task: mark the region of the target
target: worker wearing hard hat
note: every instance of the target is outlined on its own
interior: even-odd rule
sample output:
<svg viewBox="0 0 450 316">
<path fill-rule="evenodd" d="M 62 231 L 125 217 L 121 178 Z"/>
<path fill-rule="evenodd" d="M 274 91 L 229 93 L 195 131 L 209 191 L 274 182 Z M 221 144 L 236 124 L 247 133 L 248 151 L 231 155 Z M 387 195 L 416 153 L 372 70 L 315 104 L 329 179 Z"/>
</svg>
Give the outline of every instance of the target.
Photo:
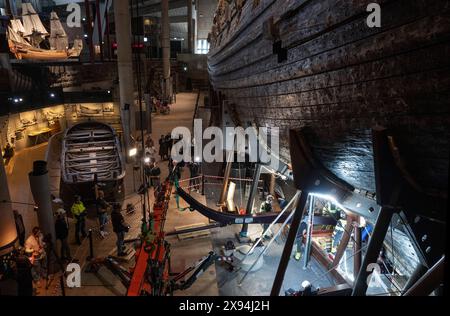
<svg viewBox="0 0 450 316">
<path fill-rule="evenodd" d="M 273 206 L 274 197 L 271 195 L 269 195 L 265 198 L 267 199 L 261 204 L 260 209 L 260 213 L 269 213 L 273 212 Z M 264 224 L 263 225 L 263 232 L 266 232 L 269 228 L 270 224 L 266 224 L 268 223 Z M 264 238 L 269 238 L 270 234 L 271 236 L 273 232 L 269 231 L 264 235 Z"/>
</svg>

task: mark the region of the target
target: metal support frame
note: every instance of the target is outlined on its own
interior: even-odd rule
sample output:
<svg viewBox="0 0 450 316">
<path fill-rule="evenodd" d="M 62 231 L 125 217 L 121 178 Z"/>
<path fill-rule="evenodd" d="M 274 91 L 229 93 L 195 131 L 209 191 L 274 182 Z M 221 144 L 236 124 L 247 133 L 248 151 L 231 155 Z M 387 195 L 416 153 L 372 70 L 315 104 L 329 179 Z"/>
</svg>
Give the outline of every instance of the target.
<svg viewBox="0 0 450 316">
<path fill-rule="evenodd" d="M 378 215 L 378 206 L 375 200 L 361 194 L 355 193 L 355 188 L 337 177 L 324 167 L 314 155 L 307 142 L 304 130 L 290 130 L 290 155 L 293 162 L 293 166 L 294 183 L 297 189 L 302 191 L 302 199 L 306 200 L 305 194 L 312 193 L 332 196 L 344 207 L 365 218 L 373 221 Z M 292 225 L 280 265 L 277 274 L 272 291 L 272 295 L 278 295 L 289 259 L 290 253 L 286 252 L 292 249 L 292 244 L 295 238 L 298 228 Z M 360 205 L 359 209 L 355 205 Z"/>
<path fill-rule="evenodd" d="M 262 169 L 262 165 L 257 163 L 256 167 L 253 180 L 250 191 L 249 198 L 247 202 L 246 212 L 247 216 L 252 214 L 253 206 L 255 198 L 258 188 L 259 181 L 261 176 Z M 248 231 L 248 224 L 243 224 L 240 234 L 241 237 L 247 237 Z"/>
<path fill-rule="evenodd" d="M 445 257 L 444 255 L 440 260 L 423 275 L 403 296 L 424 296 L 428 295 L 437 288 L 444 279 Z"/>
<path fill-rule="evenodd" d="M 369 273 L 367 269 L 370 263 L 376 263 L 383 242 L 394 213 L 399 213 L 405 222 L 408 233 L 411 238 L 423 264 L 434 263 L 441 259 L 444 241 L 438 237 L 445 233 L 445 221 L 444 217 L 447 201 L 447 195 L 440 193 L 428 192 L 419 185 L 408 171 L 393 136 L 385 128 L 377 128 L 372 131 L 375 172 L 376 192 L 376 201 L 366 196 L 359 194 L 355 188 L 338 178 L 328 170 L 316 159 L 307 143 L 304 130 L 290 130 L 290 148 L 293 165 L 294 182 L 297 189 L 303 192 L 319 193 L 333 196 L 342 206 L 372 222 L 376 219 L 376 224 L 363 261 L 360 267 L 352 295 L 365 295 L 368 286 L 366 280 Z M 285 253 L 293 240 L 288 239 L 295 233 L 290 232 L 271 295 L 278 295 L 289 258 Z M 429 246 L 432 240 L 433 247 Z"/>
<path fill-rule="evenodd" d="M 104 59 L 103 39 L 102 24 L 101 19 L 100 4 L 100 0 L 96 0 L 96 4 L 95 2 L 96 8 L 96 16 L 98 23 L 97 22 L 98 30 L 97 28 L 99 42 L 100 52 L 100 57 L 102 62 Z"/>
<path fill-rule="evenodd" d="M 371 264 L 376 263 L 381 249 L 382 245 L 393 215 L 395 211 L 394 209 L 387 207 L 380 208 L 381 209 L 372 235 L 357 278 L 355 281 L 355 283 L 353 291 L 352 296 L 364 296 L 367 290 L 368 286 L 367 282 L 367 278 L 371 271 L 367 271 L 368 266 Z"/>
<path fill-rule="evenodd" d="M 356 280 L 361 267 L 362 257 L 361 249 L 362 245 L 362 238 L 361 227 L 360 227 L 358 222 L 354 222 L 354 234 L 353 255 L 353 265 L 354 279 Z"/>
<path fill-rule="evenodd" d="M 304 269 L 306 269 L 310 260 L 311 252 L 312 235 L 314 222 L 314 204 L 315 200 L 314 196 L 310 196 L 310 204 L 308 217 L 307 236 L 305 249 L 304 260 Z"/>
<path fill-rule="evenodd" d="M 309 194 L 310 193 L 306 191 L 302 191 L 300 197 L 290 227 L 288 235 L 278 268 L 274 281 L 271 292 L 271 296 L 278 296 L 280 292 L 282 284 L 284 280 L 285 273 L 290 259 L 293 247 L 300 224 L 303 217 L 305 208 Z"/>
<path fill-rule="evenodd" d="M 85 9 L 86 15 L 87 25 L 89 40 L 89 48 L 90 58 L 90 62 L 93 63 L 95 62 L 95 56 L 93 40 L 92 18 L 91 13 L 90 0 L 85 0 Z"/>
<path fill-rule="evenodd" d="M 301 193 L 298 191 L 277 217 L 263 233 L 259 239 L 253 244 L 252 248 L 248 251 L 246 255 L 241 261 L 242 263 L 246 260 L 249 255 L 251 255 L 256 248 L 261 243 L 268 231 L 272 228 L 275 223 L 278 223 L 279 219 L 281 219 L 283 214 L 289 210 L 294 203 L 298 204 L 298 198 Z M 259 260 L 266 252 L 282 232 L 291 219 L 294 214 L 292 211 L 287 218 L 286 218 L 281 226 L 277 232 L 272 237 L 268 244 L 264 245 L 263 249 L 258 256 L 251 266 L 239 282 L 238 284 L 240 287 L 247 276 L 253 269 Z"/>
<path fill-rule="evenodd" d="M 410 277 L 402 290 L 402 292 L 403 294 L 407 292 L 412 286 L 416 284 L 421 277 L 427 272 L 427 268 L 423 265 L 420 262 L 415 269 Z"/>
<path fill-rule="evenodd" d="M 230 150 L 227 155 L 227 159 L 226 162 L 227 162 L 224 175 L 224 181 L 220 197 L 220 199 L 218 205 L 222 206 L 225 204 L 230 175 L 231 172 L 233 159 L 234 155 L 234 151 Z"/>
</svg>

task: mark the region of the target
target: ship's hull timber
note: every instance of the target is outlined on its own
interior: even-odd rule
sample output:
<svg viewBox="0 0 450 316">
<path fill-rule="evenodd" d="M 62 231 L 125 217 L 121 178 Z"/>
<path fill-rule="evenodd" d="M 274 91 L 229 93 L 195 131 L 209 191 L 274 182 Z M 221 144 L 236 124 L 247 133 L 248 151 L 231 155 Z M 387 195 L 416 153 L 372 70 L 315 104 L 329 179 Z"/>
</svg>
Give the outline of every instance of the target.
<svg viewBox="0 0 450 316">
<path fill-rule="evenodd" d="M 402 156 L 406 157 L 407 169 L 424 188 L 445 195 L 448 188 L 450 121 L 450 19 L 448 2 L 443 0 L 430 1 L 420 0 L 389 0 L 377 1 L 381 6 L 382 24 L 380 28 L 367 27 L 367 5 L 373 1 L 325 0 L 262 0 L 258 1 L 246 1 L 240 13 L 231 11 L 229 22 L 217 27 L 213 36 L 208 61 L 210 76 L 215 91 L 219 92 L 236 124 L 246 127 L 251 124 L 280 127 L 281 159 L 291 164 L 289 150 L 289 129 L 307 128 L 309 142 L 320 161 L 338 177 L 357 188 L 375 193 L 375 187 L 371 130 L 379 125 L 390 129 L 395 137 Z M 267 21 L 274 19 L 273 28 Z"/>
<path fill-rule="evenodd" d="M 94 185 L 98 184 L 100 190 L 104 191 L 106 200 L 113 202 L 122 202 L 124 197 L 124 190 L 125 164 L 122 155 L 119 137 L 111 126 L 98 122 L 87 122 L 75 125 L 66 131 L 63 142 L 63 146 L 61 158 L 61 196 L 64 202 L 69 206 L 73 203 L 75 195 L 80 195 L 84 201 L 91 201 L 95 200 L 95 194 Z"/>
</svg>

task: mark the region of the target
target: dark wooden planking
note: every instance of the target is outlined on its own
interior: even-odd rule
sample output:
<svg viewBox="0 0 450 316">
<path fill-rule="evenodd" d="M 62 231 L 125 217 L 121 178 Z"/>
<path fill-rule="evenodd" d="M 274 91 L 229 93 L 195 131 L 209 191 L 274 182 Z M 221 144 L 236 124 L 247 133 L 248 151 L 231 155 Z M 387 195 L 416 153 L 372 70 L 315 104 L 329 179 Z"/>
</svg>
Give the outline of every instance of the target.
<svg viewBox="0 0 450 316">
<path fill-rule="evenodd" d="M 208 60 L 213 86 L 229 99 L 229 108 L 236 122 L 253 122 L 262 126 L 266 124 L 281 127 L 281 156 L 286 162 L 290 161 L 287 139 L 289 128 L 309 127 L 309 139 L 316 154 L 331 171 L 354 186 L 374 191 L 370 130 L 378 124 L 393 128 L 403 155 L 414 158 L 407 161 L 408 169 L 413 170 L 418 181 L 439 189 L 448 187 L 445 180 L 448 173 L 449 105 L 450 80 L 449 73 L 449 7 L 447 1 L 401 0 L 382 1 L 383 28 L 370 30 L 365 24 L 365 1 L 289 1 L 289 6 L 300 8 L 284 15 L 278 5 L 268 6 L 267 10 L 251 16 L 237 34 L 227 35 L 227 46 L 217 48 Z M 288 60 L 281 64 L 272 53 L 272 42 L 263 39 L 262 24 L 272 15 L 276 20 L 283 15 L 279 23 L 284 47 L 288 48 Z"/>
<path fill-rule="evenodd" d="M 425 17 L 394 28 L 383 28 L 383 31 L 368 37 L 361 30 L 352 41 L 348 42 L 348 37 L 343 34 L 335 34 L 335 40 L 331 41 L 325 38 L 321 38 L 321 43 L 328 43 L 320 46 L 316 41 L 290 49 L 288 53 L 288 62 L 279 64 L 275 55 L 266 56 L 261 63 L 248 62 L 248 65 L 231 72 L 221 72 L 219 68 L 214 71 L 213 81 L 224 81 L 247 77 L 248 82 L 260 83 L 260 77 L 267 78 L 273 78 L 267 75 L 268 70 L 275 75 L 282 73 L 287 75 L 294 70 L 301 69 L 313 60 L 320 59 L 336 64 L 340 62 L 342 64 L 374 59 L 397 52 L 412 49 L 430 42 L 448 39 L 448 33 L 450 18 L 447 14 L 441 16 Z M 235 68 L 234 63 L 246 62 L 244 57 L 232 62 L 224 63 L 224 67 Z M 350 27 L 345 30 L 349 35 L 356 32 Z M 327 64 L 319 60 L 320 64 L 327 68 Z M 260 41 L 260 45 L 271 46 L 266 43 Z M 422 28 L 424 32 L 417 32 L 417 28 Z M 348 60 L 349 54 L 353 59 Z M 261 47 L 256 50 L 261 51 Z"/>
</svg>

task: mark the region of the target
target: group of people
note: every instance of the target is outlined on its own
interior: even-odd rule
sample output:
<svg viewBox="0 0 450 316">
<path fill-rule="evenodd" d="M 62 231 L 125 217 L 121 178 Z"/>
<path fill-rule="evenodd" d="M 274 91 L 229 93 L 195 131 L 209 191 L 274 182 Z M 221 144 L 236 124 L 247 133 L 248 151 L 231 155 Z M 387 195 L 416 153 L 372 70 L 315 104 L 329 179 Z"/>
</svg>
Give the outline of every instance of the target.
<svg viewBox="0 0 450 316">
<path fill-rule="evenodd" d="M 173 140 L 171 135 L 170 133 L 166 135 L 161 135 L 160 139 L 159 140 L 159 155 L 162 161 L 169 160 L 171 156 L 171 153 L 173 145 Z"/>
<path fill-rule="evenodd" d="M 14 149 L 8 142 L 4 148 L 3 159 L 5 159 L 5 164 L 9 164 L 8 163 L 14 155 L 15 154 Z"/>
<path fill-rule="evenodd" d="M 129 226 L 125 224 L 125 221 L 122 213 L 121 205 L 118 203 L 110 203 L 106 200 L 104 191 L 100 190 L 96 187 L 95 189 L 96 195 L 96 208 L 99 225 L 99 233 L 101 238 L 104 238 L 110 234 L 106 231 L 106 227 L 109 221 L 109 213 L 111 213 L 111 220 L 113 231 L 117 236 L 117 256 L 123 256 L 127 255 L 124 243 L 125 232 L 129 231 Z M 82 201 L 80 196 L 77 196 L 71 210 L 72 213 L 76 222 L 75 229 L 75 241 L 81 246 L 80 233 L 84 239 L 87 235 L 86 230 L 86 222 L 87 210 Z"/>
<path fill-rule="evenodd" d="M 153 107 L 157 114 L 163 114 L 165 115 L 170 114 L 170 107 L 168 102 L 166 101 L 160 101 L 159 99 L 155 98 L 153 98 Z"/>
<path fill-rule="evenodd" d="M 14 211 L 16 222 L 16 227 L 18 231 L 20 247 L 15 252 L 15 259 L 16 277 L 18 288 L 18 296 L 31 296 L 35 294 L 38 294 L 36 288 L 40 286 L 41 278 L 48 276 L 49 271 L 47 264 L 52 260 L 51 257 L 53 253 L 52 236 L 49 234 L 45 236 L 44 235 L 39 227 L 34 227 L 31 233 L 25 241 L 24 239 L 25 231 L 22 216 L 16 211 Z M 57 225 L 58 221 L 57 219 L 55 225 Z"/>
</svg>

